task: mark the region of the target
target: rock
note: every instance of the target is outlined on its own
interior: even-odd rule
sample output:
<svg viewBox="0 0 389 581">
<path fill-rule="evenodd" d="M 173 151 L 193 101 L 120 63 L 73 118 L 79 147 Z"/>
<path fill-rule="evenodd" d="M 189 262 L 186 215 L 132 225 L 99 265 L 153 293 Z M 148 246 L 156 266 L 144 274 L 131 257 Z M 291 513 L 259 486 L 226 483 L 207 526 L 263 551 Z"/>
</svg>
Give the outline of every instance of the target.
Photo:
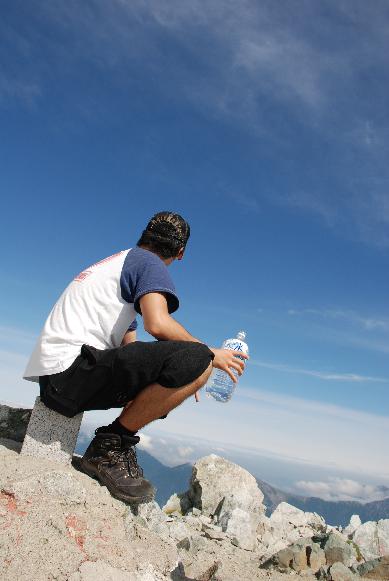
<svg viewBox="0 0 389 581">
<path fill-rule="evenodd" d="M 52 410 L 47 407 L 40 401 L 40 397 L 37 397 L 33 408 L 21 451 L 21 455 L 26 455 L 41 458 L 46 458 L 52 461 L 66 465 L 70 465 L 75 447 L 83 415 L 82 412 L 73 417 L 69 418 Z"/>
<path fill-rule="evenodd" d="M 358 573 L 365 578 L 372 579 L 387 581 L 389 578 L 389 555 L 371 560 L 364 563 L 358 567 Z"/>
<path fill-rule="evenodd" d="M 262 504 L 264 496 L 259 489 L 255 479 L 249 472 L 237 465 L 213 454 L 197 461 L 194 466 L 188 494 L 193 506 L 201 511 L 202 515 L 211 516 L 220 511 L 220 505 L 226 498 L 230 499 L 234 507 L 238 506 L 244 510 L 253 510 L 261 514 L 265 511 Z"/>
<path fill-rule="evenodd" d="M 126 572 L 116 568 L 112 567 L 103 561 L 92 562 L 88 561 L 81 564 L 78 571 L 74 573 L 69 577 L 69 581 L 94 581 L 97 579 L 104 579 L 104 581 L 132 581 L 134 578 L 132 573 Z"/>
<path fill-rule="evenodd" d="M 202 529 L 206 537 L 211 539 L 218 540 L 222 540 L 226 538 L 226 533 L 225 533 L 221 530 L 222 529 L 218 530 L 214 527 L 206 526 L 208 525 L 203 525 Z"/>
<path fill-rule="evenodd" d="M 197 517 L 189 513 L 189 514 L 184 517 L 183 518 L 184 522 L 194 530 L 201 531 L 203 526 L 208 526 L 203 524 L 201 520 Z"/>
<path fill-rule="evenodd" d="M 354 581 L 356 576 L 342 563 L 335 563 L 330 567 L 329 572 L 331 581 Z"/>
<path fill-rule="evenodd" d="M 311 546 L 312 552 L 307 554 L 308 564 L 311 570 L 315 573 L 321 569 L 326 563 L 326 557 L 324 552 L 318 544 L 313 543 Z"/>
<path fill-rule="evenodd" d="M 389 519 L 382 519 L 377 522 L 371 521 L 365 523 L 359 526 L 352 535 L 352 540 L 359 548 L 361 555 L 366 561 L 378 558 L 382 556 L 389 555 Z"/>
<path fill-rule="evenodd" d="M 358 557 L 357 553 L 353 545 L 342 536 L 338 534 L 330 533 L 324 543 L 324 548 L 327 564 L 331 565 L 339 561 L 347 567 L 349 567 L 355 563 L 357 563 Z"/>
<path fill-rule="evenodd" d="M 181 502 L 180 498 L 178 494 L 174 493 L 174 494 L 170 496 L 170 497 L 166 503 L 162 508 L 162 511 L 169 515 L 169 514 L 174 513 L 182 514 L 181 503 Z"/>
<path fill-rule="evenodd" d="M 170 534 L 170 531 L 166 514 L 161 510 L 158 504 L 155 502 L 144 503 L 137 506 L 130 506 L 126 520 L 126 525 L 128 526 L 132 523 L 142 526 L 164 538 L 169 538 Z"/>
<path fill-rule="evenodd" d="M 271 524 L 274 526 L 276 524 L 280 524 L 281 526 L 290 524 L 294 527 L 303 529 L 308 528 L 315 532 L 325 532 L 326 526 L 324 519 L 316 513 L 305 512 L 285 502 L 281 502 L 277 507 L 270 517 Z"/>
<path fill-rule="evenodd" d="M 329 571 L 329 567 L 325 566 L 323 566 L 318 570 L 316 574 L 316 578 L 320 581 L 325 581 L 329 580 L 330 576 Z"/>
<path fill-rule="evenodd" d="M 352 535 L 354 532 L 362 523 L 360 518 L 359 515 L 352 515 L 349 524 L 345 528 L 343 532 L 344 532 L 345 535 Z"/>
<path fill-rule="evenodd" d="M 326 564 L 325 553 L 318 544 L 312 542 L 308 537 L 299 541 L 279 551 L 275 554 L 267 561 L 261 565 L 261 568 L 270 569 L 275 569 L 282 572 L 293 570 L 299 573 L 309 570 L 312 573 L 316 573 Z"/>
<path fill-rule="evenodd" d="M 86 496 L 86 490 L 77 478 L 72 473 L 62 472 L 53 470 L 36 476 L 31 476 L 19 481 L 14 482 L 9 486 L 5 486 L 3 490 L 14 495 L 16 499 L 30 499 L 35 496 L 49 496 L 57 499 L 63 503 L 70 504 L 79 504 L 85 502 Z"/>
<path fill-rule="evenodd" d="M 0 438 L 5 438 L 19 442 L 23 442 L 32 411 L 31 409 L 10 407 L 6 405 L 0 405 Z"/>
<path fill-rule="evenodd" d="M 299 540 L 299 539 L 311 537 L 314 535 L 323 535 L 327 528 L 324 519 L 315 513 L 305 512 L 285 502 L 281 502 L 270 517 L 262 516 L 257 529 L 258 540 L 259 546 L 265 560 L 278 551 Z"/>
<path fill-rule="evenodd" d="M 87 561 L 82 563 L 77 572 L 74 573 L 70 576 L 68 581 L 94 581 L 97 579 L 102 579 L 105 581 L 167 581 L 167 577 L 159 573 L 152 567 L 148 567 L 142 571 L 136 571 L 130 572 L 115 568 L 100 560 L 95 562 Z"/>
<path fill-rule="evenodd" d="M 222 527 L 223 531 L 228 533 L 233 539 L 235 545 L 248 550 L 254 550 L 256 543 L 256 529 L 265 510 L 263 503 L 263 495 L 259 488 L 255 479 L 251 474 L 239 466 L 213 454 L 196 462 L 193 469 L 188 496 L 193 507 L 198 508 L 205 517 L 214 517 L 214 521 Z"/>
<path fill-rule="evenodd" d="M 275 566 L 282 570 L 287 570 L 293 566 L 294 557 L 294 553 L 293 549 L 289 547 L 281 550 L 274 556 L 272 560 Z"/>
<path fill-rule="evenodd" d="M 256 545 L 256 535 L 257 521 L 256 516 L 239 508 L 232 509 L 234 510 L 224 512 L 220 521 L 222 528 L 232 539 L 233 544 L 246 550 L 253 551 Z"/>
<path fill-rule="evenodd" d="M 0 478 L 2 490 L 0 494 L 0 578 L 15 581 L 56 579 L 61 580 L 84 581 L 88 579 L 109 579 L 111 574 L 118 580 L 123 573 L 125 579 L 156 579 L 167 581 L 177 564 L 178 552 L 173 542 L 141 527 L 131 537 L 126 529 L 124 518 L 129 509 L 126 505 L 110 496 L 105 487 L 100 486 L 96 481 L 70 467 L 61 466 L 47 460 L 20 455 L 3 448 L 0 452 Z M 91 565 L 82 565 L 88 561 L 103 567 L 100 574 L 90 570 Z M 130 529 L 136 529 L 132 521 Z"/>
</svg>

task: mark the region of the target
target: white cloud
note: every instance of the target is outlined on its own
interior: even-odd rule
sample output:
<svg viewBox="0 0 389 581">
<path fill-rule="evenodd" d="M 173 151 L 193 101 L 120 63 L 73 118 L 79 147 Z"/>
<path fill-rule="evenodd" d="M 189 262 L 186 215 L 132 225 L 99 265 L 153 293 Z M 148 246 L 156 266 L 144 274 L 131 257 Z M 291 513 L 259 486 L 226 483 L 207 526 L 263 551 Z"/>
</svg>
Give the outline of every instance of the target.
<svg viewBox="0 0 389 581">
<path fill-rule="evenodd" d="M 250 359 L 250 365 L 291 373 L 305 375 L 328 381 L 334 381 L 358 383 L 368 382 L 389 383 L 389 379 L 369 376 L 366 376 L 353 373 L 346 373 L 326 372 L 306 369 L 293 367 L 285 364 L 268 362 Z"/>
<path fill-rule="evenodd" d="M 361 315 L 352 310 L 334 309 L 304 308 L 306 309 L 289 309 L 288 314 L 292 316 L 300 316 L 309 315 L 319 317 L 324 319 L 341 320 L 360 327 L 367 331 L 376 331 L 389 332 L 389 319 L 386 317 L 370 317 Z"/>
<path fill-rule="evenodd" d="M 374 500 L 381 500 L 389 497 L 389 488 L 370 484 L 362 484 L 352 479 L 338 478 L 332 478 L 325 481 L 311 481 L 303 480 L 296 482 L 294 486 L 298 493 L 308 496 L 314 496 L 331 501 L 339 501 L 337 500 L 349 501 L 370 502 Z"/>
<path fill-rule="evenodd" d="M 347 421 L 364 424 L 374 423 L 378 427 L 389 428 L 389 416 L 385 415 L 379 415 L 341 406 L 303 398 L 290 396 L 285 393 L 278 394 L 258 388 L 251 389 L 243 388 L 239 388 L 239 395 L 249 399 L 275 405 L 280 411 L 285 410 L 291 413 L 304 414 L 304 413 L 329 419 L 329 417 L 338 418 L 342 420 Z"/>
<path fill-rule="evenodd" d="M 386 460 L 389 443 L 389 416 L 370 413 L 359 410 L 288 395 L 286 390 L 276 393 L 258 387 L 252 388 L 238 386 L 231 402 L 223 405 L 204 397 L 195 407 L 189 399 L 164 420 L 163 430 L 173 435 L 185 435 L 186 439 L 197 441 L 199 436 L 212 442 L 214 447 L 230 447 L 239 445 L 263 455 L 276 455 L 292 462 L 301 462 L 313 466 L 327 466 L 328 468 L 373 476 L 379 479 L 389 479 L 389 472 Z"/>
<path fill-rule="evenodd" d="M 144 432 L 140 432 L 139 434 L 140 440 L 138 446 L 143 449 L 149 452 L 153 450 L 153 444 L 152 437 Z"/>
<path fill-rule="evenodd" d="M 177 452 L 180 458 L 185 459 L 189 458 L 193 453 L 194 452 L 194 448 L 190 446 L 178 446 L 177 448 Z"/>
</svg>

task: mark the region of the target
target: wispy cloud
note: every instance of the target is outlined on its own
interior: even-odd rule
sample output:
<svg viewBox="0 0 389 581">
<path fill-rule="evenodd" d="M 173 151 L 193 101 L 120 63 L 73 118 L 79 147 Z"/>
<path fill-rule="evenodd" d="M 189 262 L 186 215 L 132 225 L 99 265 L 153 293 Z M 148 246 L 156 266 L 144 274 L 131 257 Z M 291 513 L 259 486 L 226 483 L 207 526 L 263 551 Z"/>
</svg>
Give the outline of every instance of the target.
<svg viewBox="0 0 389 581">
<path fill-rule="evenodd" d="M 266 138 L 266 148 L 278 159 L 294 159 L 295 135 L 299 130 L 324 153 L 329 176 L 328 184 L 310 178 L 310 184 L 291 185 L 269 193 L 236 194 L 236 202 L 249 209 L 258 210 L 257 199 L 319 216 L 328 227 L 335 228 L 340 234 L 385 247 L 389 244 L 389 209 L 387 160 L 389 124 L 381 121 L 385 98 L 367 92 L 372 85 L 361 91 L 361 78 L 372 68 L 385 91 L 386 54 L 389 50 L 389 42 L 386 31 L 389 20 L 387 6 L 382 2 L 371 4 L 356 0 L 333 4 L 331 10 L 323 12 L 316 3 L 300 2 L 297 20 L 294 5 L 277 2 L 263 3 L 246 0 L 236 3 L 217 0 L 184 2 L 177 0 L 162 4 L 155 0 L 146 3 L 142 0 L 113 0 L 107 3 L 54 0 L 40 5 L 32 16 L 33 24 L 45 22 L 52 32 L 45 38 L 35 33 L 33 25 L 23 37 L 15 30 L 7 40 L 23 64 L 12 82 L 9 74 L 0 76 L 0 95 L 31 101 L 44 91 L 48 82 L 46 62 L 38 62 L 39 79 L 30 78 L 31 62 L 42 60 L 42 51 L 33 49 L 45 41 L 45 52 L 58 70 L 75 70 L 86 63 L 113 77 L 122 87 L 133 92 L 132 82 L 141 66 L 145 81 L 156 87 L 161 96 L 191 106 L 205 116 L 238 126 L 248 134 Z M 77 93 L 78 110 L 91 114 L 92 106 L 83 106 Z M 11 33 L 5 27 L 0 32 Z"/>
<path fill-rule="evenodd" d="M 355 423 L 368 424 L 374 424 L 378 427 L 389 429 L 389 416 L 375 414 L 341 406 L 303 398 L 290 396 L 284 393 L 278 394 L 266 390 L 255 388 L 256 389 L 239 388 L 239 394 L 251 400 L 270 404 L 275 406 L 280 410 L 284 409 L 292 413 L 312 415 L 326 417 L 331 417 Z"/>
<path fill-rule="evenodd" d="M 305 375 L 316 378 L 329 381 L 352 382 L 359 383 L 368 382 L 389 383 L 389 379 L 361 375 L 353 373 L 340 373 L 319 371 L 295 367 L 280 363 L 274 363 L 251 359 L 250 360 L 250 365 L 252 365 L 284 372 Z"/>
<path fill-rule="evenodd" d="M 29 82 L 22 80 L 13 79 L 0 75 L 0 102 L 6 103 L 11 102 L 16 100 L 21 102 L 30 107 L 41 94 L 41 88 L 37 82 Z"/>
<path fill-rule="evenodd" d="M 374 500 L 381 500 L 389 497 L 389 488 L 382 486 L 377 486 L 370 484 L 364 484 L 352 479 L 340 478 L 331 478 L 325 481 L 317 481 L 301 480 L 296 482 L 294 487 L 298 493 L 308 496 L 315 496 L 330 501 L 349 501 L 370 502 Z"/>
<path fill-rule="evenodd" d="M 289 309 L 288 314 L 292 316 L 303 316 L 305 315 L 318 317 L 324 319 L 341 320 L 351 324 L 356 325 L 368 331 L 376 331 L 374 330 L 389 332 L 389 318 L 385 317 L 373 317 L 363 316 L 351 310 L 333 309 L 303 308 L 305 309 Z"/>
</svg>

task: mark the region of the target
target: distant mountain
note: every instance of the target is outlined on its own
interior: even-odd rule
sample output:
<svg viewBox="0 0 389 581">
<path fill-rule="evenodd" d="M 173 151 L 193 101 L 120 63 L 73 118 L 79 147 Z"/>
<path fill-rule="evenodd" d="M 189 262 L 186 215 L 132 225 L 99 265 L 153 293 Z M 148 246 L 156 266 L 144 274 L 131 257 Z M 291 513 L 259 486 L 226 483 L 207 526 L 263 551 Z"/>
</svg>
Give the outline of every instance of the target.
<svg viewBox="0 0 389 581">
<path fill-rule="evenodd" d="M 264 495 L 264 503 L 267 508 L 267 515 L 271 514 L 280 502 L 286 502 L 308 512 L 315 512 L 324 517 L 326 524 L 346 526 L 353 514 L 358 514 L 363 522 L 389 518 L 389 489 L 388 498 L 378 501 L 373 501 L 365 504 L 355 501 L 328 501 L 314 497 L 307 497 L 288 493 L 274 487 L 262 480 L 256 479 Z M 159 505 L 163 506 L 171 495 L 175 492 L 179 493 L 188 490 L 192 469 L 192 465 L 188 463 L 169 468 L 143 449 L 137 449 L 139 464 L 143 467 L 145 476 L 157 487 L 156 499 Z M 86 437 L 78 441 L 76 452 L 82 455 L 90 439 Z"/>
<path fill-rule="evenodd" d="M 328 501 L 315 497 L 307 497 L 291 494 L 280 490 L 257 478 L 258 485 L 264 494 L 264 502 L 270 515 L 280 502 L 286 502 L 307 512 L 315 512 L 324 517 L 326 524 L 346 526 L 353 514 L 358 514 L 363 522 L 382 519 L 389 518 L 389 497 L 383 500 L 370 502 L 365 504 L 355 501 Z"/>
<path fill-rule="evenodd" d="M 161 463 L 146 451 L 139 449 L 137 452 L 139 463 L 143 468 L 145 477 L 149 479 L 157 488 L 156 499 L 159 505 L 163 506 L 172 494 L 186 491 L 189 487 L 189 483 L 192 471 L 192 465 L 188 463 L 173 467 L 169 467 Z"/>
</svg>

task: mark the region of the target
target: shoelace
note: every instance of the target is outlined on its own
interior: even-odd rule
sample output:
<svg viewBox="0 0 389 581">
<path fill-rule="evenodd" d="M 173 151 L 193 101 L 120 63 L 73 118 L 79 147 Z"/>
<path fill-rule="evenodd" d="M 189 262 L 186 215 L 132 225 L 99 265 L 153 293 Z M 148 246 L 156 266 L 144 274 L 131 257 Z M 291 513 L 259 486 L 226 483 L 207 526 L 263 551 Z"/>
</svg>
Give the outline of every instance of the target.
<svg viewBox="0 0 389 581">
<path fill-rule="evenodd" d="M 127 470 L 130 476 L 134 478 L 143 477 L 143 469 L 138 465 L 136 451 L 134 447 L 129 447 L 125 449 L 111 451 L 108 453 L 113 464 L 121 464 L 120 469 Z"/>
</svg>

